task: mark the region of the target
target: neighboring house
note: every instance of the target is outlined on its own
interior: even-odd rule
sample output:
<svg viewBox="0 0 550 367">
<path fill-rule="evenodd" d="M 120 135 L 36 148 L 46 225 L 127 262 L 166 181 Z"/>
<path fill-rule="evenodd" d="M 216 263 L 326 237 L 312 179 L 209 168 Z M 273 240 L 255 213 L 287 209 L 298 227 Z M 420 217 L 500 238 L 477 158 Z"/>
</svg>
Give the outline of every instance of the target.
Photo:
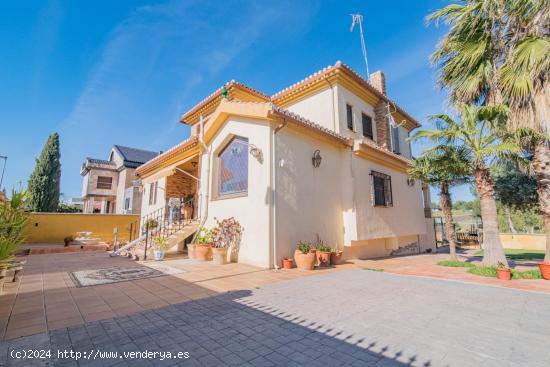
<svg viewBox="0 0 550 367">
<path fill-rule="evenodd" d="M 292 257 L 298 240 L 313 240 L 318 236 L 326 243 L 343 251 L 346 258 L 366 258 L 419 252 L 435 246 L 429 192 L 426 186 L 406 175 L 412 159 L 408 138 L 410 131 L 420 126 L 416 120 L 387 97 L 384 75 L 380 72 L 373 73 L 369 83 L 347 66 L 338 62 L 271 96 L 234 81 L 216 91 L 183 115 L 180 122 L 191 126 L 191 137 L 142 165 L 136 171 L 143 184 L 142 217 L 166 208 L 169 198 L 194 198 L 193 217 L 212 227 L 217 219 L 235 217 L 244 228 L 238 261 L 263 267 L 278 267 L 284 257 Z"/>
<path fill-rule="evenodd" d="M 158 155 L 160 153 L 116 145 L 111 150 L 108 160 L 87 158 L 82 165 L 80 174 L 83 176 L 82 197 L 84 213 L 139 214 L 142 206 L 139 185 L 135 184 L 136 179 L 135 169 Z"/>
</svg>

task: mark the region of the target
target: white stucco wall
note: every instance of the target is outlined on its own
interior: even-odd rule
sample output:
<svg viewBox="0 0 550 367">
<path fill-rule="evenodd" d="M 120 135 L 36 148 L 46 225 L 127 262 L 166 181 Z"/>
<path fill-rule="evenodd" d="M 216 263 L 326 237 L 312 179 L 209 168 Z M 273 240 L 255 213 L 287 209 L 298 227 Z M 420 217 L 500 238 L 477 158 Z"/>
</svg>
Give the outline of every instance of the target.
<svg viewBox="0 0 550 367">
<path fill-rule="evenodd" d="M 211 167 L 208 188 L 205 179 L 208 175 L 207 166 L 208 154 L 204 153 L 201 159 L 201 205 L 205 205 L 207 190 L 209 190 L 207 228 L 215 225 L 215 218 L 222 219 L 234 217 L 239 221 L 244 230 L 239 253 L 239 262 L 262 267 L 270 267 L 271 261 L 270 241 L 271 237 L 270 229 L 271 175 L 271 127 L 267 122 L 235 117 L 231 117 L 218 132 L 209 145 L 212 152 L 210 164 Z M 217 154 L 234 135 L 248 138 L 249 144 L 253 144 L 262 150 L 263 156 L 263 162 L 259 162 L 254 156 L 248 154 L 248 193 L 244 196 L 229 198 L 216 198 L 217 188 L 216 176 L 217 164 Z"/>
<path fill-rule="evenodd" d="M 344 221 L 343 217 L 341 192 L 343 183 L 342 176 L 343 172 L 346 168 L 345 163 L 346 150 L 297 132 L 284 128 L 277 133 L 276 144 L 276 205 L 277 231 L 276 235 L 277 247 L 277 263 L 279 264 L 283 257 L 292 257 L 296 244 L 300 240 L 314 241 L 317 235 L 330 246 L 336 248 L 343 248 Z M 312 157 L 316 149 L 320 150 L 322 161 L 320 167 L 316 168 L 312 166 Z"/>
<path fill-rule="evenodd" d="M 355 158 L 354 168 L 355 173 L 357 220 L 358 225 L 356 241 L 424 234 L 426 230 L 425 226 L 421 184 L 418 180 L 413 187 L 407 186 L 407 175 L 361 158 Z M 372 205 L 372 196 L 371 169 L 391 176 L 393 206 L 387 207 L 376 207 Z"/>
<path fill-rule="evenodd" d="M 148 179 L 147 178 L 143 180 L 142 185 L 141 216 L 144 217 L 148 215 L 153 213 L 162 208 L 166 205 L 165 193 L 166 181 L 166 177 L 162 177 L 158 178 Z M 149 205 L 150 182 L 151 183 L 156 181 L 158 181 L 157 192 L 157 199 L 155 204 Z"/>
<path fill-rule="evenodd" d="M 336 88 L 334 85 L 332 88 L 326 89 L 286 107 L 288 110 L 322 126 L 333 131 L 337 131 L 336 123 L 338 123 L 337 118 L 338 118 L 337 114 L 333 112 L 333 105 L 336 106 L 337 100 Z"/>
<path fill-rule="evenodd" d="M 337 99 L 337 113 L 339 122 L 337 126 L 338 130 L 336 131 L 345 136 L 356 139 L 368 139 L 363 136 L 362 119 L 362 112 L 368 115 L 372 118 L 373 126 L 373 130 L 374 142 L 377 138 L 376 132 L 374 108 L 363 100 L 341 85 L 336 85 Z M 346 104 L 350 104 L 353 108 L 354 131 L 347 128 L 347 119 Z"/>
</svg>

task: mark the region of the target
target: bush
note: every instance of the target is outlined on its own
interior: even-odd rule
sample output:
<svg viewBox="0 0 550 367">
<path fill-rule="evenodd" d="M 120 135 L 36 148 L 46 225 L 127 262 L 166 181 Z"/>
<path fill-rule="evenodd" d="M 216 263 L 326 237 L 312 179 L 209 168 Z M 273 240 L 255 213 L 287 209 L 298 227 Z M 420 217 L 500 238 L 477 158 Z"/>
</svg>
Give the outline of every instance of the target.
<svg viewBox="0 0 550 367">
<path fill-rule="evenodd" d="M 437 264 L 441 266 L 452 267 L 469 267 L 467 268 L 475 267 L 475 265 L 473 263 L 455 260 L 441 260 L 443 261 L 439 261 Z"/>
<path fill-rule="evenodd" d="M 309 253 L 312 247 L 310 243 L 306 241 L 299 241 L 297 245 L 297 249 L 304 254 L 305 254 Z"/>
<path fill-rule="evenodd" d="M 476 275 L 488 277 L 497 277 L 497 272 L 496 267 L 492 266 L 491 267 L 481 266 L 474 266 L 468 269 L 468 273 L 470 273 Z"/>
<path fill-rule="evenodd" d="M 542 279 L 541 275 L 540 270 L 536 269 L 538 270 L 534 270 L 522 271 L 512 270 L 511 275 L 512 273 L 512 279 Z"/>
<path fill-rule="evenodd" d="M 19 192 L 13 191 L 12 196 L 10 201 L 5 201 L 0 203 L 0 263 L 8 261 L 12 258 L 18 247 L 24 240 L 24 229 L 28 219 L 28 215 L 25 211 L 28 199 L 28 195 L 27 192 Z"/>
<path fill-rule="evenodd" d="M 212 231 L 205 227 L 201 227 L 198 232 L 196 237 L 193 243 L 203 245 L 212 244 Z"/>
</svg>

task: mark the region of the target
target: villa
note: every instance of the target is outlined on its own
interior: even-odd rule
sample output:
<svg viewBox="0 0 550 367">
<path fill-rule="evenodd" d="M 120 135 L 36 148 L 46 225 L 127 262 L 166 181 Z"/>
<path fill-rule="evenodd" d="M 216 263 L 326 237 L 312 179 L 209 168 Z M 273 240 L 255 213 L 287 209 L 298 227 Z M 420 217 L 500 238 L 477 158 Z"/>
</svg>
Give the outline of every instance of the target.
<svg viewBox="0 0 550 367">
<path fill-rule="evenodd" d="M 387 96 L 384 73 L 377 71 L 367 81 L 343 63 L 338 62 L 317 72 L 271 96 L 236 81 L 231 81 L 200 102 L 182 116 L 180 122 L 191 126 L 191 137 L 138 167 L 136 173 L 142 183 L 141 218 L 156 212 L 168 213 L 168 207 L 175 199 L 187 206 L 187 217 L 208 226 L 215 225 L 215 219 L 235 217 L 244 229 L 238 256 L 239 262 L 267 268 L 280 266 L 282 258 L 292 257 L 297 241 L 321 239 L 330 246 L 342 250 L 345 258 L 366 258 L 424 252 L 435 247 L 428 187 L 406 175 L 411 163 L 411 149 L 406 137 L 420 124 Z"/>
<path fill-rule="evenodd" d="M 141 209 L 141 193 L 138 186 L 134 184 L 136 180 L 135 169 L 160 153 L 117 145 L 113 145 L 107 160 L 90 158 L 86 158 L 81 167 L 80 173 L 83 178 L 82 191 L 83 213 L 118 214 L 139 214 Z"/>
</svg>

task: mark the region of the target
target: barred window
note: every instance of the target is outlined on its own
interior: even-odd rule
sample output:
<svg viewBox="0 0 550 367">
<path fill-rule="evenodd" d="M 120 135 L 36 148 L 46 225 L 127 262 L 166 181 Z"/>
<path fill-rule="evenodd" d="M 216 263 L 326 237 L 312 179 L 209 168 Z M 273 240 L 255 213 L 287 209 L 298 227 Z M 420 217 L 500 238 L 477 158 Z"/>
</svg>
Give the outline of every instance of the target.
<svg viewBox="0 0 550 367">
<path fill-rule="evenodd" d="M 391 180 L 391 176 L 375 171 L 371 171 L 372 184 L 373 194 L 373 200 L 374 206 L 393 206 L 392 191 Z"/>
<path fill-rule="evenodd" d="M 248 138 L 235 136 L 218 155 L 218 195 L 221 196 L 243 193 L 247 193 L 248 187 Z"/>
<path fill-rule="evenodd" d="M 111 189 L 112 185 L 112 177 L 100 176 L 98 176 L 97 180 L 97 184 L 96 188 L 99 189 Z"/>
</svg>

